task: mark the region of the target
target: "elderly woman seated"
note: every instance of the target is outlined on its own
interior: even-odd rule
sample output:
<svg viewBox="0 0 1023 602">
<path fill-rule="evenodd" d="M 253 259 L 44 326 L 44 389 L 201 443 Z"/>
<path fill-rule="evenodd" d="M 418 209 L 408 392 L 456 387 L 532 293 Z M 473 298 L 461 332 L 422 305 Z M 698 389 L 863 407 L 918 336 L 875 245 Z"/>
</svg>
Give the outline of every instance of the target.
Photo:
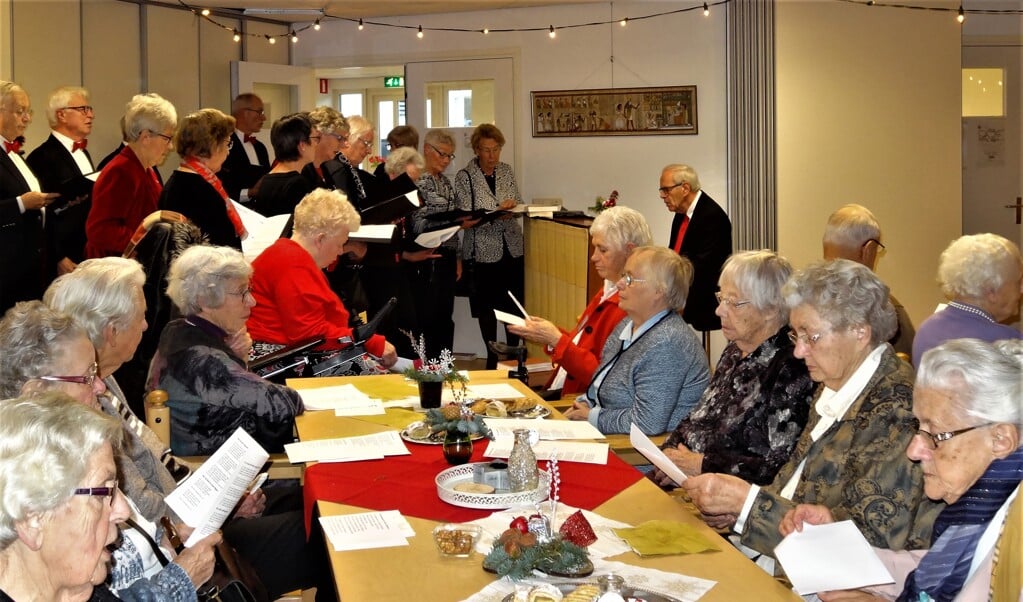
<svg viewBox="0 0 1023 602">
<path fill-rule="evenodd" d="M 991 590 L 996 542 L 1020 533 L 1023 500 L 1020 495 L 1023 479 L 1023 405 L 1023 342 L 1009 339 L 992 344 L 975 339 L 951 340 L 925 353 L 920 363 L 914 394 L 913 412 L 919 425 L 905 452 L 911 460 L 920 464 L 924 472 L 924 491 L 930 499 L 944 501 L 947 505 L 935 521 L 929 551 L 875 550 L 896 580 L 896 585 L 871 588 L 871 592 L 838 592 L 820 595 L 823 600 L 987 600 Z M 832 511 L 825 506 L 801 505 L 788 513 L 780 527 L 783 535 L 802 529 L 803 523 L 822 524 L 835 521 Z M 1000 570 L 1018 575 L 1019 567 L 1006 563 Z M 1020 594 L 1018 587 L 1006 599 L 1016 600 Z M 1015 517 L 1007 520 L 1013 502 Z"/>
<path fill-rule="evenodd" d="M 814 264 L 792 276 L 783 289 L 796 356 L 804 360 L 812 379 L 821 384 L 816 391 L 813 410 L 791 457 L 781 468 L 771 484 L 762 488 L 733 475 L 707 474 L 692 477 L 681 484 L 711 526 L 733 527 L 744 545 L 768 556 L 780 541 L 778 527 L 785 513 L 799 503 L 824 504 L 837 516 L 853 521 L 871 544 L 894 549 L 918 549 L 926 547 L 939 505 L 925 500 L 922 491 L 922 471 L 902 453 L 915 431 L 915 420 L 911 413 L 912 368 L 897 357 L 888 342 L 897 324 L 888 289 L 866 266 L 842 259 Z"/>
<path fill-rule="evenodd" d="M 572 332 L 566 332 L 544 318 L 529 316 L 523 326 L 508 326 L 509 331 L 535 343 L 546 344 L 545 349 L 558 368 L 546 385 L 547 390 L 560 391 L 563 396 L 575 395 L 584 392 L 598 366 L 601 353 L 608 336 L 625 316 L 625 312 L 619 307 L 619 293 L 616 283 L 622 277 L 627 259 L 634 249 L 652 244 L 651 231 L 644 217 L 636 210 L 617 205 L 602 212 L 594 219 L 589 231 L 594 252 L 590 259 L 599 275 L 604 279 L 604 287 L 590 301 Z"/>
<path fill-rule="evenodd" d="M 239 251 L 225 247 L 194 246 L 183 252 L 172 264 L 168 278 L 167 294 L 185 317 L 169 322 L 161 335 L 160 344 L 151 364 L 148 388 L 166 390 L 171 411 L 171 447 L 178 455 L 209 455 L 218 449 L 239 426 L 270 452 L 282 452 L 284 444 L 294 440 L 294 418 L 305 409 L 297 392 L 287 387 L 268 382 L 246 369 L 246 359 L 251 349 L 251 340 L 246 329 L 246 321 L 255 302 L 249 282 L 252 269 Z"/>
<path fill-rule="evenodd" d="M 964 235 L 950 244 L 940 257 L 938 276 L 943 292 L 950 301 L 946 308 L 927 318 L 919 327 L 913 346 L 913 358 L 918 367 L 923 353 L 946 340 L 961 338 L 974 338 L 990 341 L 1023 337 L 1020 331 L 1003 324 L 1019 314 L 1021 294 L 1023 294 L 1023 257 L 1018 246 L 1011 241 L 995 234 Z"/>
<path fill-rule="evenodd" d="M 666 455 L 688 476 L 711 472 L 730 474 L 758 485 L 770 484 L 779 469 L 788 459 L 806 424 L 814 386 L 803 361 L 794 356 L 794 346 L 788 335 L 788 311 L 781 293 L 782 287 L 793 271 L 787 260 L 770 251 L 737 252 L 725 262 L 719 281 L 717 314 L 721 320 L 723 334 L 729 342 L 699 403 L 678 425 L 663 446 Z M 650 475 L 663 486 L 672 482 L 659 470 Z"/>
<path fill-rule="evenodd" d="M 319 335 L 327 339 L 322 348 L 328 350 L 343 349 L 351 344 L 352 330 L 348 311 L 329 286 L 322 269 L 336 261 L 343 252 L 350 231 L 359 228 L 360 216 L 340 192 L 318 189 L 305 196 L 295 209 L 294 230 L 291 238 L 278 239 L 253 262 L 252 294 L 256 302 L 248 321 L 249 332 L 257 343 L 257 351 L 269 352 Z M 379 358 L 382 365 L 389 367 L 395 363 L 397 356 L 393 346 L 382 336 L 374 335 L 364 344 L 368 353 Z"/>
<path fill-rule="evenodd" d="M 682 420 L 699 399 L 708 383 L 707 360 L 695 335 L 680 316 L 693 275 L 691 262 L 666 248 L 647 246 L 636 249 L 627 260 L 622 278 L 618 280 L 619 306 L 627 315 L 607 338 L 598 368 L 585 394 L 564 413 L 569 420 L 587 420 L 605 434 L 630 432 L 630 425 L 634 424 L 648 435 L 664 433 Z"/>
<path fill-rule="evenodd" d="M 103 584 L 111 557 L 109 549 L 118 538 L 118 526 L 131 515 L 125 499 L 119 492 L 113 449 L 120 443 L 121 430 L 117 422 L 59 393 L 50 394 L 0 401 L 0 487 L 5 501 L 0 506 L 0 600 L 49 600 L 84 601 L 89 599 L 95 585 Z"/>
</svg>

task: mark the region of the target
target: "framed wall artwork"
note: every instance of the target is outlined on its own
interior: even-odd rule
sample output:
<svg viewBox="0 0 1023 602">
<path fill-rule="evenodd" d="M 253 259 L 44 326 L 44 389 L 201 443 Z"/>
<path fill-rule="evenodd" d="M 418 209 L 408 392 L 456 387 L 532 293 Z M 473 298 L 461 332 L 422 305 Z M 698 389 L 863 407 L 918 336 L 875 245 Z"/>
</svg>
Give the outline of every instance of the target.
<svg viewBox="0 0 1023 602">
<path fill-rule="evenodd" d="M 697 86 L 686 86 L 573 90 L 533 91 L 531 95 L 533 137 L 555 137 L 645 135 L 677 135 L 698 134 Z"/>
</svg>

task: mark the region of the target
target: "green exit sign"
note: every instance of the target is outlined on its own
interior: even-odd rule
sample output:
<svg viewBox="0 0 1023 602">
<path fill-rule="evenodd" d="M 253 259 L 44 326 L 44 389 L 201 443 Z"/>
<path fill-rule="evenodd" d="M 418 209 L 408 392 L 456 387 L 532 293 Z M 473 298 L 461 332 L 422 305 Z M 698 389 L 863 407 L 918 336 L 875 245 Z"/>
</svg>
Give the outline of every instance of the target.
<svg viewBox="0 0 1023 602">
<path fill-rule="evenodd" d="M 404 87 L 404 80 L 403 76 L 388 76 L 384 78 L 384 88 L 400 88 Z"/>
</svg>

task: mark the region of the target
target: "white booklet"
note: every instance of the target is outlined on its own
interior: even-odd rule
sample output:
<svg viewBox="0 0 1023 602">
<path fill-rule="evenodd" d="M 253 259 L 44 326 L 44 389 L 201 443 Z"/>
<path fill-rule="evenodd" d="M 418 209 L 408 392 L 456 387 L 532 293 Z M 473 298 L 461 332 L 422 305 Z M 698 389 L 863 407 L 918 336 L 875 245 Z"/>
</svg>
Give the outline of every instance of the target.
<svg viewBox="0 0 1023 602">
<path fill-rule="evenodd" d="M 270 456 L 244 429 L 238 428 L 227 441 L 188 478 L 166 497 L 167 504 L 185 523 L 195 530 L 184 544 L 189 548 L 200 540 L 220 529 Z"/>
<path fill-rule="evenodd" d="M 802 532 L 794 532 L 785 538 L 774 550 L 776 558 L 782 565 L 796 592 L 803 595 L 824 591 L 855 589 L 875 585 L 893 583 L 894 579 L 874 552 L 870 545 L 851 520 L 823 525 L 812 525 L 804 524 Z"/>
<path fill-rule="evenodd" d="M 687 479 L 687 475 L 672 462 L 635 424 L 630 424 L 630 442 L 634 448 L 649 460 L 677 484 L 679 485 Z"/>
<path fill-rule="evenodd" d="M 345 551 L 408 545 L 407 538 L 416 535 L 405 517 L 396 510 L 388 511 L 359 513 L 355 514 L 320 517 L 320 523 L 335 551 Z"/>
</svg>

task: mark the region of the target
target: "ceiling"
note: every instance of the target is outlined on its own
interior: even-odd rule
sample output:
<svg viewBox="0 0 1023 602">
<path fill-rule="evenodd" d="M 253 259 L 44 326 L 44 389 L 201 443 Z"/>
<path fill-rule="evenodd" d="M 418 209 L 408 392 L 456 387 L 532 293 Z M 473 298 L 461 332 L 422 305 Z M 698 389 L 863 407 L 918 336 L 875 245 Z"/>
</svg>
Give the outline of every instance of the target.
<svg viewBox="0 0 1023 602">
<path fill-rule="evenodd" d="M 183 0 L 190 6 L 201 8 L 224 9 L 223 16 L 247 9 L 284 10 L 313 10 L 322 9 L 326 15 L 351 18 L 372 18 L 499 9 L 592 3 L 593 0 L 446 0 L 441 1 L 429 0 Z M 315 15 L 271 13 L 252 16 L 285 22 L 308 22 L 315 19 Z M 175 0 L 158 0 L 167 4 L 180 4 Z"/>
</svg>

